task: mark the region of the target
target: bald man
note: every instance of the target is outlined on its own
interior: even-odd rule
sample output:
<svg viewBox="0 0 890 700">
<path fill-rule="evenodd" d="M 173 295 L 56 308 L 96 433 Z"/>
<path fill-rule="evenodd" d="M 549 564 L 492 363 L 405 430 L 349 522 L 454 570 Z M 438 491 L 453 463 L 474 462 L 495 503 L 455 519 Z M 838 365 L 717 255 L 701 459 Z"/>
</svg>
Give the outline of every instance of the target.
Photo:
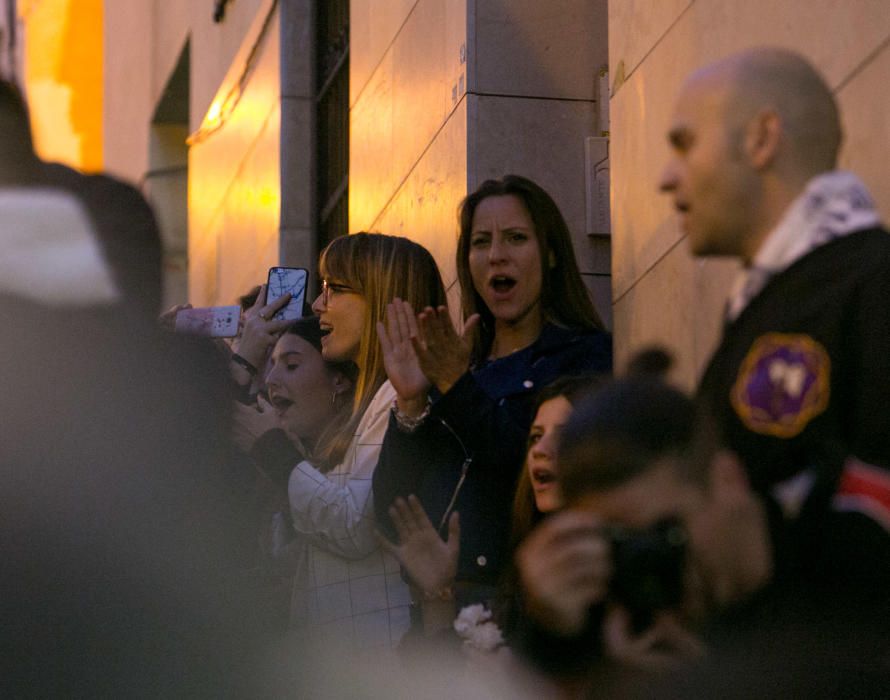
<svg viewBox="0 0 890 700">
<path fill-rule="evenodd" d="M 818 496 L 864 512 L 890 530 L 890 474 L 879 466 L 890 467 L 890 241 L 864 185 L 852 173 L 835 170 L 842 134 L 837 106 L 827 83 L 803 57 L 782 49 L 763 48 L 738 53 L 693 73 L 681 89 L 668 134 L 673 153 L 659 186 L 672 197 L 694 256 L 736 256 L 744 265 L 727 303 L 725 333 L 702 379 L 698 393 L 715 417 L 724 441 L 743 458 L 754 487 L 777 494 L 788 518 Z"/>
</svg>

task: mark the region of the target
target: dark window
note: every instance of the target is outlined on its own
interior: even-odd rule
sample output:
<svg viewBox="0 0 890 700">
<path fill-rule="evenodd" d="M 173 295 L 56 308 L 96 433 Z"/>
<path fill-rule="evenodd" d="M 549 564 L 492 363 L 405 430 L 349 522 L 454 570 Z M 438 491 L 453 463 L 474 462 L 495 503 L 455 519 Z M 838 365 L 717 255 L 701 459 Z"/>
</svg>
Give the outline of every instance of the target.
<svg viewBox="0 0 890 700">
<path fill-rule="evenodd" d="M 349 122 L 349 0 L 324 0 L 316 3 L 316 84 L 318 88 L 316 99 L 317 112 L 318 216 L 319 250 L 336 237 L 348 233 Z"/>
</svg>

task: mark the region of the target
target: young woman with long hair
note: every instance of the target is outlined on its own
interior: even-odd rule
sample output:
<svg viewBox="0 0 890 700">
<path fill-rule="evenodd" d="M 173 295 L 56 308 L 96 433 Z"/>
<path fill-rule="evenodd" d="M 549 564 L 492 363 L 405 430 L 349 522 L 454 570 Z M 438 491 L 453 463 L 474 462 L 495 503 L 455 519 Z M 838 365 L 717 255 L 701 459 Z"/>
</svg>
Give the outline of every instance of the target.
<svg viewBox="0 0 890 700">
<path fill-rule="evenodd" d="M 323 290 L 313 304 L 324 335 L 320 341 L 324 360 L 355 363 L 357 370 L 351 416 L 338 436 L 345 444 L 342 459 L 326 472 L 303 461 L 294 468 L 289 478 L 288 495 L 294 530 L 305 547 L 296 575 L 291 609 L 293 626 L 312 625 L 322 639 L 329 633 L 336 636 L 338 647 L 345 641 L 358 647 L 387 647 L 396 642 L 407 627 L 409 597 L 393 563 L 388 566 L 376 538 L 370 485 L 395 395 L 386 375 L 376 327 L 385 317 L 387 304 L 397 297 L 417 311 L 445 303 L 445 292 L 436 263 L 426 249 L 408 239 L 380 234 L 359 233 L 333 240 L 321 254 L 319 267 Z"/>
<path fill-rule="evenodd" d="M 461 541 L 456 591 L 465 603 L 489 600 L 508 559 L 511 500 L 521 470 L 536 391 L 561 375 L 611 371 L 611 342 L 590 301 L 576 263 L 568 228 L 554 200 L 539 186 L 526 178 L 511 175 L 485 182 L 462 202 L 459 212 L 460 229 L 456 260 L 464 323 L 461 333 L 455 329 L 445 307 L 428 307 L 419 315 L 404 307 L 398 308 L 400 322 L 386 329 L 387 372 L 398 394 L 395 428 L 388 432 L 374 480 L 376 511 L 383 528 L 390 525 L 388 510 L 396 498 L 416 494 L 442 533 L 451 511 L 461 512 Z"/>
<path fill-rule="evenodd" d="M 510 552 L 514 551 L 533 528 L 544 516 L 559 509 L 563 503 L 559 487 L 558 448 L 560 433 L 577 402 L 597 388 L 598 377 L 585 375 L 559 378 L 539 392 L 535 401 L 534 416 L 528 438 L 525 460 L 513 499 L 511 523 Z M 460 528 L 457 510 L 450 515 L 446 536 L 442 537 L 433 526 L 416 496 L 411 495 L 406 499 L 398 498 L 388 511 L 396 530 L 397 542 L 383 544 L 399 561 L 412 584 L 418 589 L 424 636 L 431 636 L 450 627 L 458 610 L 455 599 L 440 593 L 453 588 L 457 574 Z M 522 612 L 515 567 L 508 563 L 499 583 L 498 595 L 493 601 L 495 617 L 509 643 Z"/>
<path fill-rule="evenodd" d="M 348 444 L 340 437 L 344 427 L 350 420 L 356 370 L 352 362 L 326 362 L 321 355 L 321 330 L 317 316 L 308 316 L 292 322 L 274 344 L 267 364 L 268 370 L 262 378 L 265 388 L 253 406 L 233 401 L 234 437 L 239 448 L 249 455 L 256 472 L 256 484 L 252 500 L 254 509 L 252 521 L 257 524 L 260 559 L 255 560 L 257 594 L 256 619 L 265 621 L 268 630 L 282 632 L 286 629 L 296 567 L 304 546 L 295 539 L 288 497 L 288 479 L 295 466 L 303 462 L 323 473 L 342 461 Z M 252 324 L 247 333 L 255 332 L 257 324 Z M 248 337 L 246 347 L 252 346 Z"/>
</svg>

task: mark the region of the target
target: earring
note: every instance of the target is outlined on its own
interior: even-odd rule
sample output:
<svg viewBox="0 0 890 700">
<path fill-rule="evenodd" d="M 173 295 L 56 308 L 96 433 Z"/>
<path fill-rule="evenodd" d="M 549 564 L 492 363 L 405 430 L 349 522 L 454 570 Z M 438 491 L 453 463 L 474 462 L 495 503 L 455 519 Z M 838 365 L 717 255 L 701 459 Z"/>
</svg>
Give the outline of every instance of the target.
<svg viewBox="0 0 890 700">
<path fill-rule="evenodd" d="M 332 391 L 331 396 L 331 407 L 335 407 L 338 394 L 336 391 Z"/>
</svg>

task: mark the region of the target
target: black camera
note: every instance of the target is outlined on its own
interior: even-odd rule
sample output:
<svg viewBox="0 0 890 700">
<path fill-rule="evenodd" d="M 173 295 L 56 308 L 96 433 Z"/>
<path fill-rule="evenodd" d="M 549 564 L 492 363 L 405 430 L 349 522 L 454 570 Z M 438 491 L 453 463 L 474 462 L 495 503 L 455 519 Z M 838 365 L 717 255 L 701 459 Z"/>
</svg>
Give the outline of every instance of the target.
<svg viewBox="0 0 890 700">
<path fill-rule="evenodd" d="M 668 518 L 645 530 L 634 530 L 618 527 L 607 527 L 605 534 L 612 546 L 613 572 L 610 584 L 610 597 L 628 609 L 631 614 L 634 628 L 639 631 L 650 626 L 657 611 L 678 607 L 682 603 L 684 594 L 684 575 L 688 537 L 685 529 L 676 518 Z"/>
</svg>

